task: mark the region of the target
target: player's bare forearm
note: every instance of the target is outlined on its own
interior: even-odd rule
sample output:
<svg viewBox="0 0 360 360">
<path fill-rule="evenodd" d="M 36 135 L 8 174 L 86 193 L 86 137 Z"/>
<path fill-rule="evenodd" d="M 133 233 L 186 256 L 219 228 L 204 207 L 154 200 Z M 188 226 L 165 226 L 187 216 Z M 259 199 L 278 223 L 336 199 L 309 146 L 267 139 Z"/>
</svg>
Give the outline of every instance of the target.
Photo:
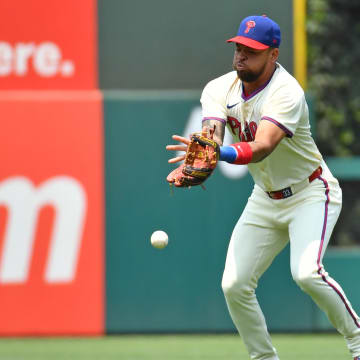
<svg viewBox="0 0 360 360">
<path fill-rule="evenodd" d="M 256 133 L 255 140 L 248 143 L 250 146 L 253 153 L 251 162 L 254 163 L 261 161 L 273 152 L 276 147 L 285 136 L 285 132 L 276 125 L 271 122 L 267 121 L 261 121 Z"/>
<path fill-rule="evenodd" d="M 208 120 L 204 120 L 202 124 L 202 128 L 206 127 L 207 129 L 214 128 L 215 125 L 215 131 L 213 136 L 213 140 L 214 140 L 221 146 L 223 143 L 225 131 L 225 124 L 217 120 L 211 119 L 206 119 Z"/>
<path fill-rule="evenodd" d="M 271 152 L 276 148 L 264 143 L 255 141 L 247 143 L 250 145 L 253 155 L 251 161 L 251 163 L 256 163 L 261 161 L 271 154 Z"/>
</svg>

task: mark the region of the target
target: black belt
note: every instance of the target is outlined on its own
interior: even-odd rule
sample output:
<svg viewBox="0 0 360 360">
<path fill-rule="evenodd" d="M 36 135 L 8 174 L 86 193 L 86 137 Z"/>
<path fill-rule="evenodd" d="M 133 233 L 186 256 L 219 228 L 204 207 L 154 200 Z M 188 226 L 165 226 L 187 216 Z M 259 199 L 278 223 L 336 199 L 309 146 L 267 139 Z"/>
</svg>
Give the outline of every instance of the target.
<svg viewBox="0 0 360 360">
<path fill-rule="evenodd" d="M 284 199 L 289 197 L 293 195 L 294 192 L 291 187 L 289 187 L 276 191 L 266 192 L 270 198 L 278 200 L 279 199 Z M 322 169 L 320 165 L 308 178 L 308 183 L 310 183 L 316 179 L 316 178 L 320 177 L 322 173 Z"/>
</svg>

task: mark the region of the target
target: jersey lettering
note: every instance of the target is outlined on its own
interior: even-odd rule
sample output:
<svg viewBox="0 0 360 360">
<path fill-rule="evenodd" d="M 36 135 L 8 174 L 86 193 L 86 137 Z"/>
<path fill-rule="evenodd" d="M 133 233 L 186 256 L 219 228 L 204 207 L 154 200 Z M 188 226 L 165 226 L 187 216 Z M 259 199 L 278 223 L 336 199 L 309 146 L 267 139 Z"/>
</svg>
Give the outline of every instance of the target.
<svg viewBox="0 0 360 360">
<path fill-rule="evenodd" d="M 249 125 L 250 130 L 253 141 L 255 139 L 255 135 L 257 130 L 257 124 L 255 122 L 251 121 Z"/>
<path fill-rule="evenodd" d="M 228 116 L 227 121 L 230 127 L 233 134 L 239 137 L 240 141 L 248 142 L 253 141 L 254 141 L 256 132 L 257 130 L 257 124 L 253 121 L 251 121 L 249 125 L 246 121 L 246 123 L 245 127 L 243 130 L 241 124 L 236 118 Z"/>
</svg>

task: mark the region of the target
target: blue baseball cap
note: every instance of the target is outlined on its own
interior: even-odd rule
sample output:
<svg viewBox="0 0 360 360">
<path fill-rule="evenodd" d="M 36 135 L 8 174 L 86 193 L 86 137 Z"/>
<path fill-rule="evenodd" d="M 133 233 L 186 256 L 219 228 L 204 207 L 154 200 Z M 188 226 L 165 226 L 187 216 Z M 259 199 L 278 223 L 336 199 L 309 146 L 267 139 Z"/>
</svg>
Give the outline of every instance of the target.
<svg viewBox="0 0 360 360">
<path fill-rule="evenodd" d="M 229 42 L 233 42 L 237 43 L 242 44 L 249 47 L 260 50 L 264 50 L 270 47 L 278 48 L 280 44 L 281 40 L 281 34 L 279 25 L 265 15 L 260 16 L 249 16 L 244 19 L 241 23 L 238 31 L 236 36 L 226 41 Z"/>
</svg>

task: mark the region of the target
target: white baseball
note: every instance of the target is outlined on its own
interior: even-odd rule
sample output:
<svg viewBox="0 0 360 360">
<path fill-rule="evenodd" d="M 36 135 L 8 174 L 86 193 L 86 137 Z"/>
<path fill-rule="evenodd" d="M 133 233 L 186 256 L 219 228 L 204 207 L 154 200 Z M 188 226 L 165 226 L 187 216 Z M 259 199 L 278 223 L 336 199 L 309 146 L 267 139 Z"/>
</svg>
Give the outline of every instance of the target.
<svg viewBox="0 0 360 360">
<path fill-rule="evenodd" d="M 162 249 L 166 247 L 168 243 L 168 237 L 167 233 L 161 230 L 158 230 L 154 232 L 153 233 L 151 236 L 151 242 L 152 246 L 158 249 Z"/>
</svg>

